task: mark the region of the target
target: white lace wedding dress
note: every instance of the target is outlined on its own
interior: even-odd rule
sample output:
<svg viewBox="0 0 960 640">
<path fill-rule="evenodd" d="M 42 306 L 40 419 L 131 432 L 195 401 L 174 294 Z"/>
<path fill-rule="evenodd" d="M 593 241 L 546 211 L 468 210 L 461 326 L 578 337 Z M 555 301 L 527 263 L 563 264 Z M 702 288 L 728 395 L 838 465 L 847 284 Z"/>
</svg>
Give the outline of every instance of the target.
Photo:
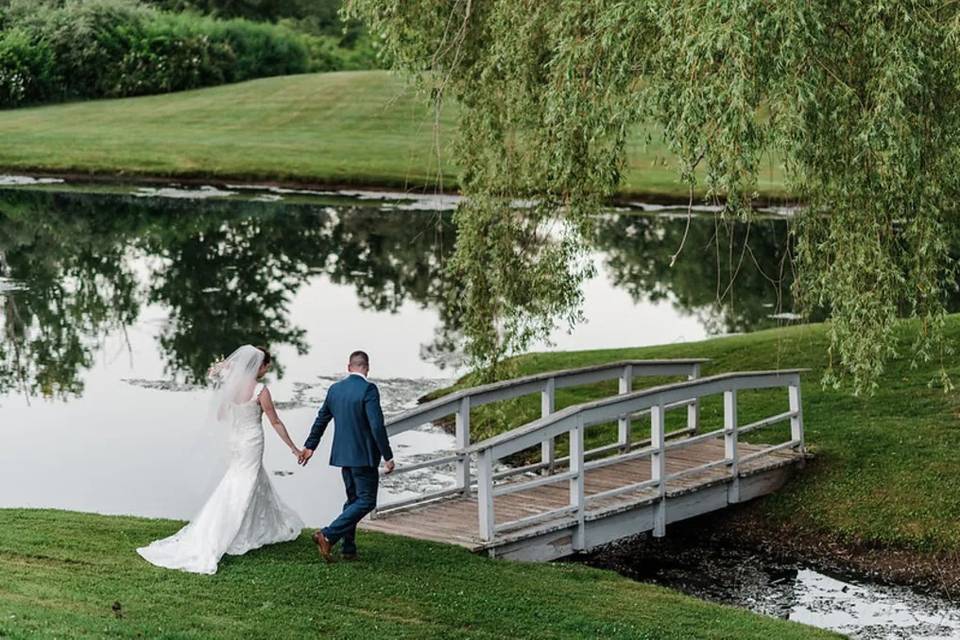
<svg viewBox="0 0 960 640">
<path fill-rule="evenodd" d="M 284 504 L 278 496 L 262 463 L 264 436 L 262 425 L 262 410 L 258 401 L 263 385 L 257 385 L 250 401 L 239 404 L 231 403 L 228 410 L 232 412 L 228 468 L 220 483 L 195 518 L 173 536 L 159 540 L 137 550 L 142 557 L 157 566 L 204 574 L 215 574 L 222 554 L 239 555 L 268 544 L 294 540 L 305 526 L 296 513 Z"/>
</svg>

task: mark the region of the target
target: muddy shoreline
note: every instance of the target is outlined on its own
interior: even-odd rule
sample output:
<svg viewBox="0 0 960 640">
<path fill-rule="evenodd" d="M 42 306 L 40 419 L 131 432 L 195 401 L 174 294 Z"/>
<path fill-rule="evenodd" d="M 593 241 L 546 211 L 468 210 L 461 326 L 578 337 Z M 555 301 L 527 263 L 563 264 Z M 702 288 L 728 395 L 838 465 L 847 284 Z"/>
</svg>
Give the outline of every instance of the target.
<svg viewBox="0 0 960 640">
<path fill-rule="evenodd" d="M 249 175 L 221 176 L 206 174 L 200 171 L 165 175 L 146 174 L 137 172 L 63 171 L 29 167 L 13 168 L 0 168 L 0 174 L 61 180 L 69 184 L 141 186 L 165 186 L 176 184 L 191 187 L 211 186 L 218 189 L 227 189 L 238 184 L 268 188 L 311 190 L 347 191 L 360 189 L 373 192 L 398 192 L 419 196 L 436 195 L 455 196 L 460 194 L 459 189 L 443 188 L 436 184 L 393 181 L 370 182 L 362 180 L 277 179 Z M 689 196 L 637 191 L 618 193 L 608 200 L 610 206 L 631 206 L 640 201 L 646 204 L 674 207 L 686 207 L 689 203 Z M 761 196 L 753 204 L 759 208 L 793 206 L 798 204 L 797 200 L 786 197 Z M 702 198 L 695 198 L 695 203 L 700 205 Z"/>
<path fill-rule="evenodd" d="M 665 538 L 659 540 L 645 534 L 607 546 L 577 559 L 587 564 L 609 569 L 638 580 L 651 581 L 651 569 L 663 561 L 694 566 L 699 565 L 705 550 L 721 550 L 732 559 L 755 556 L 783 565 L 807 567 L 823 573 L 869 583 L 910 588 L 918 592 L 953 601 L 960 601 L 960 552 L 930 552 L 842 541 L 820 532 L 807 531 L 798 527 L 772 525 L 764 516 L 759 502 L 670 525 Z"/>
</svg>

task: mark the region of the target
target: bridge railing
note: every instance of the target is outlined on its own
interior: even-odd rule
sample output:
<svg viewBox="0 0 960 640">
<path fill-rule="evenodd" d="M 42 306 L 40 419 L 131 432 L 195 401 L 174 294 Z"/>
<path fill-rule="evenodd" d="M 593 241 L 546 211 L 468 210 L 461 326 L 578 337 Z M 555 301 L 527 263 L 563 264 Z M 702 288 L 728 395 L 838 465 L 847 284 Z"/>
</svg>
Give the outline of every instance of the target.
<svg viewBox="0 0 960 640">
<path fill-rule="evenodd" d="M 619 383 L 618 392 L 626 395 L 633 391 L 634 380 L 639 377 L 662 377 L 685 376 L 689 381 L 700 377 L 700 368 L 708 359 L 666 359 L 662 360 L 627 360 L 573 369 L 547 372 L 460 390 L 423 404 L 388 419 L 385 425 L 390 437 L 440 419 L 455 416 L 455 452 L 414 463 L 397 466 L 394 473 L 399 474 L 440 466 L 455 464 L 455 484 L 450 488 L 379 505 L 375 513 L 406 507 L 458 494 L 468 494 L 475 485 L 471 470 L 470 412 L 473 408 L 486 404 L 536 394 L 541 396 L 541 417 L 554 414 L 556 390 L 616 379 Z M 569 464 L 569 457 L 557 458 L 555 438 L 547 438 L 541 442 L 541 462 L 498 472 L 497 479 L 536 470 L 550 474 L 557 465 Z M 645 444 L 631 441 L 631 413 L 618 416 L 618 439 L 615 443 L 586 452 L 586 456 L 599 455 L 613 451 L 629 451 Z M 675 406 L 687 407 L 687 426 L 682 432 L 696 433 L 699 420 L 699 405 L 696 398 L 679 399 Z"/>
<path fill-rule="evenodd" d="M 740 467 L 746 462 L 788 448 L 804 450 L 803 422 L 800 392 L 800 370 L 724 374 L 661 386 L 569 407 L 521 427 L 475 444 L 467 452 L 477 455 L 479 538 L 491 542 L 496 536 L 544 521 L 567 517 L 577 525 L 573 548 L 584 549 L 584 521 L 590 502 L 644 489 L 651 489 L 655 496 L 654 535 L 663 535 L 666 523 L 666 496 L 669 483 L 682 477 L 725 466 L 731 479 L 728 490 L 731 503 L 739 500 Z M 565 472 L 530 480 L 497 483 L 494 470 L 496 461 L 569 433 L 569 464 Z M 590 427 L 642 412 L 650 413 L 651 435 L 649 446 L 588 462 L 584 444 L 584 431 Z M 724 422 L 721 429 L 669 441 L 665 428 L 664 413 L 677 404 L 719 394 L 723 394 Z M 496 523 L 496 497 L 565 480 L 569 482 L 569 502 L 565 506 L 507 522 Z M 650 477 L 629 481 L 618 487 L 589 495 L 585 495 L 584 478 L 587 471 L 616 463 L 643 458 L 650 458 Z M 787 389 L 787 411 L 744 425 L 739 424 L 737 416 L 737 391 L 779 388 Z M 671 451 L 722 436 L 724 443 L 724 457 L 668 475 L 666 462 Z M 739 458 L 738 440 L 741 435 L 784 421 L 790 422 L 790 439 Z"/>
</svg>

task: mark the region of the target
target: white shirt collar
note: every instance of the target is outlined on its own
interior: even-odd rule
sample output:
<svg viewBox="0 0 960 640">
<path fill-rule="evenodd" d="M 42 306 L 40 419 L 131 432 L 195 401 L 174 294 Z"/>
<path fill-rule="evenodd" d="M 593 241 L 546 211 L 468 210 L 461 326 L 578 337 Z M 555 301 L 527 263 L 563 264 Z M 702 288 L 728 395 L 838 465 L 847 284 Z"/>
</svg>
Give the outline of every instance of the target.
<svg viewBox="0 0 960 640">
<path fill-rule="evenodd" d="M 359 372 L 348 372 L 348 378 L 350 375 L 354 375 L 362 377 L 365 380 L 367 380 L 367 376 Z"/>
</svg>

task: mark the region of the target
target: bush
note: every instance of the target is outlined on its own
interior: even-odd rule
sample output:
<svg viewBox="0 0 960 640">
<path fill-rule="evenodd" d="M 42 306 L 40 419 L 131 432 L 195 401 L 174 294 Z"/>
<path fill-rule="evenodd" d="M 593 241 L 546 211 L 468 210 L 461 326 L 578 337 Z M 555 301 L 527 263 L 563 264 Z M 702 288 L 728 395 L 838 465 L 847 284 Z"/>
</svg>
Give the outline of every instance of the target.
<svg viewBox="0 0 960 640">
<path fill-rule="evenodd" d="M 67 0 L 61 3 L 13 0 L 0 19 L 0 106 L 70 99 L 127 96 L 180 90 L 268 76 L 301 73 L 311 70 L 343 68 L 342 61 L 332 52 L 316 47 L 313 38 L 282 26 L 235 19 L 225 21 L 195 14 L 170 14 L 131 0 Z"/>
<path fill-rule="evenodd" d="M 54 59 L 52 51 L 44 45 L 31 42 L 29 34 L 21 29 L 10 29 L 0 33 L 0 105 L 17 105 L 29 100 L 44 100 L 56 92 L 56 79 L 54 75 Z"/>
</svg>

